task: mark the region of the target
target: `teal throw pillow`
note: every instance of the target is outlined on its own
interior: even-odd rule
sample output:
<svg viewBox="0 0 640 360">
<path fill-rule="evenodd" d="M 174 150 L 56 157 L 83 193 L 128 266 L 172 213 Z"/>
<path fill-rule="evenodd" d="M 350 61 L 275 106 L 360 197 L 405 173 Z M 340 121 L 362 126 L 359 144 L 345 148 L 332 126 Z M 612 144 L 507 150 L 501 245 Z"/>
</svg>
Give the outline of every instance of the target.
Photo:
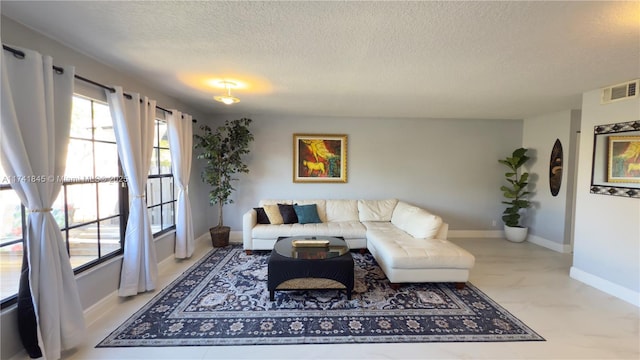
<svg viewBox="0 0 640 360">
<path fill-rule="evenodd" d="M 294 210 L 297 216 L 299 224 L 314 223 L 320 223 L 322 222 L 319 217 L 316 204 L 310 204 L 308 205 L 293 205 Z"/>
</svg>

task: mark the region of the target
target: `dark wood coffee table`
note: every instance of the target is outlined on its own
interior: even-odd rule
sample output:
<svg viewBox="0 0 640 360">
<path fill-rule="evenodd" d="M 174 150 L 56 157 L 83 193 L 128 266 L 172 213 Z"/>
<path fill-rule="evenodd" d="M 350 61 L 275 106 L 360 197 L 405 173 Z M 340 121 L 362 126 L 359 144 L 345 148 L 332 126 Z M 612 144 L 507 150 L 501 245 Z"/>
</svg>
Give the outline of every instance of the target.
<svg viewBox="0 0 640 360">
<path fill-rule="evenodd" d="M 274 300 L 276 290 L 342 289 L 346 290 L 348 299 L 350 299 L 354 285 L 354 262 L 348 246 L 342 237 L 310 236 L 298 236 L 294 237 L 279 237 L 275 244 L 268 261 L 268 290 L 270 294 L 270 301 Z M 292 245 L 295 240 L 325 240 L 330 243 L 325 247 L 296 247 Z"/>
</svg>

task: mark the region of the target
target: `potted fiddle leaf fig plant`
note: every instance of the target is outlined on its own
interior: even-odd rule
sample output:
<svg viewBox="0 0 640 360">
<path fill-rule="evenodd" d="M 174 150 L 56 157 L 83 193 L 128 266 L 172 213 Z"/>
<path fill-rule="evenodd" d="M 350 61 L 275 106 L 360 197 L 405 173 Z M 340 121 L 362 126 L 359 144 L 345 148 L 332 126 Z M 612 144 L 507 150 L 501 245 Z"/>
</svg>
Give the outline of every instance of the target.
<svg viewBox="0 0 640 360">
<path fill-rule="evenodd" d="M 529 173 L 521 171 L 521 167 L 530 159 L 526 154 L 529 149 L 523 148 L 519 148 L 513 151 L 512 155 L 498 161 L 509 168 L 509 172 L 505 173 L 505 177 L 509 185 L 503 185 L 500 189 L 507 200 L 501 202 L 509 206 L 504 210 L 502 218 L 504 225 L 505 237 L 509 240 L 515 242 L 521 242 L 525 240 L 527 236 L 528 228 L 523 226 L 520 222 L 521 218 L 521 211 L 530 207 L 531 203 L 526 196 L 531 193 L 527 189 L 529 177 Z"/>
<path fill-rule="evenodd" d="M 206 160 L 206 164 L 201 173 L 201 177 L 204 182 L 210 185 L 212 189 L 209 193 L 210 205 L 218 205 L 218 224 L 210 229 L 213 247 L 227 246 L 229 242 L 230 227 L 223 225 L 223 205 L 234 202 L 231 196 L 234 189 L 232 182 L 236 180 L 235 175 L 239 173 L 248 173 L 249 169 L 242 157 L 249 153 L 249 144 L 254 139 L 248 127 L 252 121 L 249 117 L 230 121 L 228 119 L 223 126 L 219 126 L 215 131 L 205 124 L 199 128 L 204 132 L 200 135 L 194 134 L 195 142 L 194 148 L 199 152 L 195 158 Z"/>
</svg>

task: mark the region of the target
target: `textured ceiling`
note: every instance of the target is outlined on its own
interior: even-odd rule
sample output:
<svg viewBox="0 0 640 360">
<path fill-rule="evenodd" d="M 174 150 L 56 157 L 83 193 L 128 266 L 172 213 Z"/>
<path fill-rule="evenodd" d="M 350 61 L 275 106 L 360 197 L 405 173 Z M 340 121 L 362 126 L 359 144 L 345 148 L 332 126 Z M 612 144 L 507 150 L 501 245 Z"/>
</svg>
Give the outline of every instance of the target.
<svg viewBox="0 0 640 360">
<path fill-rule="evenodd" d="M 2 14 L 124 72 L 133 74 L 168 94 L 209 114 L 253 115 L 263 113 L 333 116 L 516 119 L 580 107 L 582 92 L 640 77 L 640 2 L 284 2 L 142 1 L 131 2 L 97 1 L 67 2 L 1 1 Z M 233 79 L 243 82 L 245 87 L 232 92 L 242 100 L 238 104 L 227 106 L 213 101 L 212 96 L 224 92 L 208 83 L 211 79 Z"/>
</svg>

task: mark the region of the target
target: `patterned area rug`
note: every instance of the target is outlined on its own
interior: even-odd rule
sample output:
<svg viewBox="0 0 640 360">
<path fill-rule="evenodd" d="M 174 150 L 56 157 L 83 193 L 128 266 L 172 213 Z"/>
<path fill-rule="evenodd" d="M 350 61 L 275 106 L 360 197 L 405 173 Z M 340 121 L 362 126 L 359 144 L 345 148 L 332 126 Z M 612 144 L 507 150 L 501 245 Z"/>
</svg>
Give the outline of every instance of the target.
<svg viewBox="0 0 640 360">
<path fill-rule="evenodd" d="M 347 300 L 345 290 L 277 291 L 274 302 L 270 301 L 266 285 L 268 252 L 258 252 L 247 256 L 238 245 L 213 250 L 189 269 L 101 342 L 96 347 L 111 347 L 276 344 L 421 342 L 485 342 L 508 341 L 544 341 L 544 339 L 472 285 L 458 291 L 453 284 L 420 284 L 404 285 L 397 291 L 392 290 L 384 274 L 370 254 L 354 254 L 356 283 L 352 300 Z"/>
</svg>

